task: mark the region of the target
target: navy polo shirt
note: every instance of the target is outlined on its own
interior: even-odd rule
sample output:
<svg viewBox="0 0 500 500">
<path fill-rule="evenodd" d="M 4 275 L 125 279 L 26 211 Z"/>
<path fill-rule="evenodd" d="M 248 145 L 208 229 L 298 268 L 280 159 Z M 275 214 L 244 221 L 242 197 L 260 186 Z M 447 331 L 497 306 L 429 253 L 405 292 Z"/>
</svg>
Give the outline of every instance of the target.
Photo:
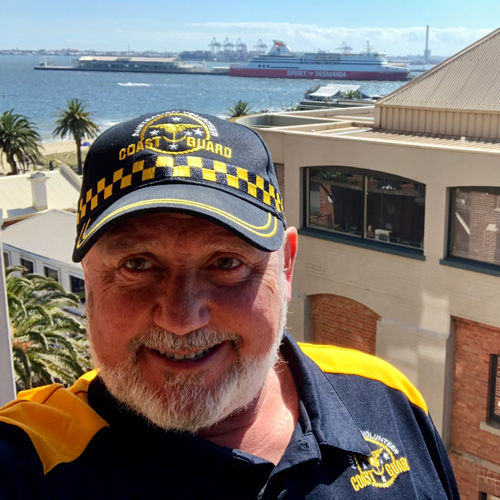
<svg viewBox="0 0 500 500">
<path fill-rule="evenodd" d="M 126 410 L 110 395 L 98 377 L 69 389 L 58 388 L 29 393 L 20 405 L 12 404 L 0 411 L 0 490 L 2 498 L 73 499 L 171 498 L 176 499 L 382 499 L 459 499 L 455 481 L 447 455 L 420 395 L 398 371 L 377 358 L 353 351 L 324 346 L 299 346 L 286 334 L 281 351 L 293 374 L 299 393 L 299 419 L 285 453 L 277 465 L 243 451 L 219 446 L 197 436 L 163 431 Z"/>
</svg>

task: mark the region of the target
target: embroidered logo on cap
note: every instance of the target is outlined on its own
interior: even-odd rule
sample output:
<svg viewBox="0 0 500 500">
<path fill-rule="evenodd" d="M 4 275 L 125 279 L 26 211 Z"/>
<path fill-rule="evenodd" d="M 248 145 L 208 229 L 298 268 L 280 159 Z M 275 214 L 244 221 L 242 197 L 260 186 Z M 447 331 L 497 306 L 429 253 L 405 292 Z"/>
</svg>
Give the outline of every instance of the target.
<svg viewBox="0 0 500 500">
<path fill-rule="evenodd" d="M 352 487 L 355 491 L 359 491 L 369 486 L 377 488 L 388 488 L 392 486 L 399 474 L 409 471 L 410 467 L 407 458 L 403 457 L 398 457 L 400 453 L 396 446 L 387 439 L 379 435 L 375 435 L 368 431 L 363 431 L 362 434 L 371 451 L 371 455 L 368 457 L 357 455 L 351 456 L 351 467 L 359 472 L 350 479 Z"/>
<path fill-rule="evenodd" d="M 232 149 L 217 141 L 218 134 L 215 126 L 208 120 L 193 113 L 181 112 L 170 112 L 164 114 L 156 115 L 142 122 L 136 129 L 132 135 L 133 139 L 138 136 L 139 140 L 133 140 L 130 144 L 119 151 L 119 160 L 123 160 L 145 149 L 158 153 L 171 155 L 188 154 L 201 150 L 205 150 L 226 159 L 230 159 L 232 155 Z"/>
</svg>

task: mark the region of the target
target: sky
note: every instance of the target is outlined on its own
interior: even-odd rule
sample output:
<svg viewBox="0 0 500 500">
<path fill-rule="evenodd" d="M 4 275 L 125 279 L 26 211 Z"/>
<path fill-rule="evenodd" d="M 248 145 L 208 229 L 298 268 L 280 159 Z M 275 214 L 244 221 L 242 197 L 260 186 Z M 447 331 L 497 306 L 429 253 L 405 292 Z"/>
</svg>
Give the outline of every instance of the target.
<svg viewBox="0 0 500 500">
<path fill-rule="evenodd" d="M 500 2 L 496 0 L 309 0 L 238 0 L 198 0 L 142 2 L 127 0 L 88 0 L 79 3 L 59 0 L 18 0 L 3 2 L 0 23 L 0 49 L 59 49 L 64 48 L 127 51 L 128 49 L 138 51 L 150 50 L 178 52 L 184 50 L 210 50 L 209 45 L 214 38 L 221 44 L 227 39 L 234 44 L 240 39 L 251 51 L 259 40 L 270 46 L 273 39 L 283 40 L 295 51 L 335 50 L 344 42 L 357 52 L 365 49 L 368 41 L 375 50 L 384 51 L 391 55 L 422 54 L 425 48 L 425 26 L 430 25 L 429 47 L 433 55 L 451 56 L 500 26 Z"/>
</svg>

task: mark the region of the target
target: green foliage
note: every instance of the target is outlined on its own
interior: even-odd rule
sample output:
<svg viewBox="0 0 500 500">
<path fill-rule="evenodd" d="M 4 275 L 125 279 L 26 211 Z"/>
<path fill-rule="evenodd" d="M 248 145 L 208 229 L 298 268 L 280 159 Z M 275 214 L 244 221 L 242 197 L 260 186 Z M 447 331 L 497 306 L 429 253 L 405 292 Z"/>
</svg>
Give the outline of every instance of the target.
<svg viewBox="0 0 500 500">
<path fill-rule="evenodd" d="M 40 162 L 41 158 L 41 154 L 40 150 L 41 144 L 41 137 L 35 129 L 34 124 L 30 122 L 26 116 L 14 113 L 13 110 L 3 112 L 0 116 L 0 148 L 11 168 L 11 174 L 19 174 L 19 165 L 25 172 L 29 167 L 30 163 L 36 164 Z"/>
<path fill-rule="evenodd" d="M 361 95 L 359 91 L 358 90 L 354 91 L 353 90 L 349 90 L 344 93 L 344 98 L 351 99 L 360 99 L 361 97 Z"/>
<path fill-rule="evenodd" d="M 68 292 L 54 280 L 38 274 L 22 274 L 27 270 L 20 266 L 7 267 L 5 272 L 8 308 L 9 312 L 14 370 L 17 390 L 22 390 L 55 382 L 70 385 L 81 375 L 91 368 L 84 326 L 76 317 L 64 310 L 69 307 L 77 307 L 80 301 L 76 295 Z"/>
<path fill-rule="evenodd" d="M 78 175 L 82 174 L 81 144 L 85 138 L 93 138 L 97 136 L 99 131 L 99 127 L 92 119 L 92 114 L 86 110 L 87 105 L 78 99 L 74 98 L 67 101 L 67 107 L 63 109 L 59 109 L 56 119 L 56 126 L 53 131 L 54 136 L 60 136 L 63 140 L 67 135 L 72 136 L 76 144 L 78 164 Z"/>
<path fill-rule="evenodd" d="M 234 103 L 232 107 L 228 107 L 227 110 L 229 114 L 230 118 L 234 118 L 247 115 L 251 113 L 253 111 L 252 110 L 248 102 L 244 101 L 240 99 Z"/>
</svg>

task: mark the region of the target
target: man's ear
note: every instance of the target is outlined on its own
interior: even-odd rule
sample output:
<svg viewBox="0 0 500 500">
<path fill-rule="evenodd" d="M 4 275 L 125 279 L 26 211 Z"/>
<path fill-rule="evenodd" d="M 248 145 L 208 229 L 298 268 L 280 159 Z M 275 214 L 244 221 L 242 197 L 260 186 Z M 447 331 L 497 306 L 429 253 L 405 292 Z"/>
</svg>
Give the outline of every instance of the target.
<svg viewBox="0 0 500 500">
<path fill-rule="evenodd" d="M 288 227 L 285 232 L 286 241 L 284 251 L 284 268 L 287 290 L 287 300 L 290 301 L 291 297 L 292 279 L 293 269 L 297 251 L 298 243 L 298 236 L 297 231 L 295 227 Z"/>
</svg>

